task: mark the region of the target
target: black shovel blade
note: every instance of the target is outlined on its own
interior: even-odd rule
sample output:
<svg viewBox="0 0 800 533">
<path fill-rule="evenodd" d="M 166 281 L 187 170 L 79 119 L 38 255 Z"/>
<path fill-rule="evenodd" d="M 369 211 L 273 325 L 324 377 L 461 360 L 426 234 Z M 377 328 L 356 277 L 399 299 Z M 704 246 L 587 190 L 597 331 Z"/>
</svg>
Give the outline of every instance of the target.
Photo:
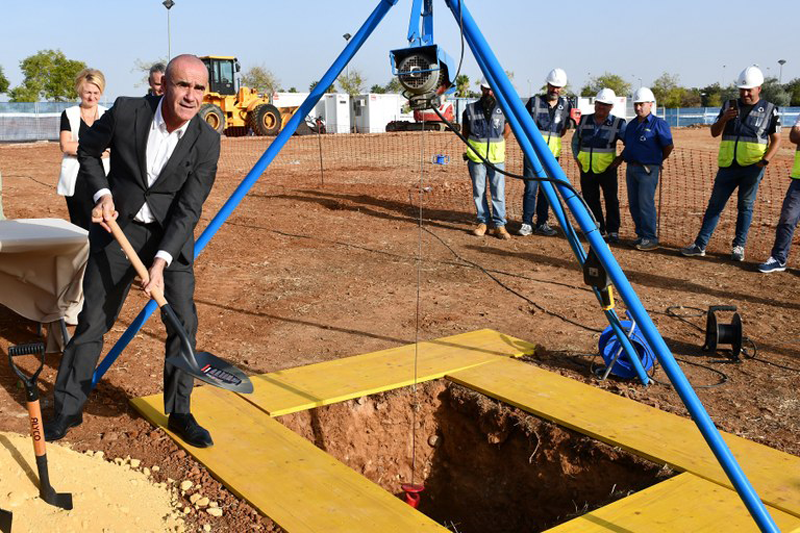
<svg viewBox="0 0 800 533">
<path fill-rule="evenodd" d="M 46 454 L 36 456 L 37 467 L 39 475 L 40 491 L 40 498 L 47 503 L 54 506 L 67 510 L 73 510 L 73 502 L 71 493 L 57 493 L 50 483 L 48 466 Z"/>
<path fill-rule="evenodd" d="M 253 392 L 253 385 L 249 378 L 239 369 L 212 354 L 205 352 L 195 352 L 193 355 L 196 366 L 186 361 L 184 357 L 173 356 L 167 359 L 167 363 L 172 364 L 196 378 L 217 387 L 243 394 L 249 394 Z"/>
<path fill-rule="evenodd" d="M 13 514 L 12 512 L 0 509 L 0 533 L 11 533 L 12 522 L 13 518 Z"/>
<path fill-rule="evenodd" d="M 42 500 L 51 505 L 67 510 L 73 510 L 73 501 L 71 493 L 56 493 L 52 487 L 49 487 L 49 490 L 40 490 L 40 496 Z"/>
<path fill-rule="evenodd" d="M 187 334 L 181 322 L 170 305 L 166 304 L 161 307 L 162 316 L 165 321 L 181 337 L 181 355 L 168 357 L 166 362 L 186 372 L 196 378 L 217 387 L 243 394 L 249 394 L 253 392 L 253 386 L 250 380 L 241 370 L 219 358 L 207 352 L 195 352 Z"/>
</svg>

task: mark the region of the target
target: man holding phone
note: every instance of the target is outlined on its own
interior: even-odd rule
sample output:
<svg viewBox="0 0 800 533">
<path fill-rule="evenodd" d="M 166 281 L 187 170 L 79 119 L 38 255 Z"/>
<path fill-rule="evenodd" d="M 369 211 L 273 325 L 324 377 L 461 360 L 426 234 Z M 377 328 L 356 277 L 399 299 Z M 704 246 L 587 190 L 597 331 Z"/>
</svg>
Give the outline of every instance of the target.
<svg viewBox="0 0 800 533">
<path fill-rule="evenodd" d="M 685 256 L 704 256 L 706 247 L 717 225 L 721 213 L 734 190 L 738 187 L 738 212 L 735 234 L 732 244 L 732 261 L 744 261 L 744 249 L 751 221 L 758 188 L 766 167 L 780 146 L 780 118 L 777 106 L 760 98 L 764 75 L 758 67 L 750 66 L 741 72 L 737 81 L 739 100 L 730 100 L 723 105 L 717 120 L 711 127 L 712 137 L 722 136 L 718 159 L 719 168 L 699 234 L 693 243 L 680 251 Z"/>
</svg>

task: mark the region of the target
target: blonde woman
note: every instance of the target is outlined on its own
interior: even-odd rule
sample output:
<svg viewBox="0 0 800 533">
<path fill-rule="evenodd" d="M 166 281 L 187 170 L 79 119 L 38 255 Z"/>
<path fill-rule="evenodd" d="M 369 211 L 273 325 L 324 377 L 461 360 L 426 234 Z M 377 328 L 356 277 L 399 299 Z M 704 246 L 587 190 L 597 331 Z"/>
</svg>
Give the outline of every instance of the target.
<svg viewBox="0 0 800 533">
<path fill-rule="evenodd" d="M 100 70 L 86 68 L 78 74 L 75 81 L 75 89 L 81 100 L 80 104 L 66 109 L 61 115 L 60 138 L 60 148 L 63 154 L 61 170 L 57 190 L 58 194 L 66 197 L 71 222 L 89 231 L 91 223 L 91 209 L 95 206 L 86 182 L 78 179 L 79 164 L 76 156 L 80 138 L 107 109 L 98 103 L 104 91 L 106 79 Z M 102 160 L 107 175 L 109 170 L 108 152 Z"/>
</svg>

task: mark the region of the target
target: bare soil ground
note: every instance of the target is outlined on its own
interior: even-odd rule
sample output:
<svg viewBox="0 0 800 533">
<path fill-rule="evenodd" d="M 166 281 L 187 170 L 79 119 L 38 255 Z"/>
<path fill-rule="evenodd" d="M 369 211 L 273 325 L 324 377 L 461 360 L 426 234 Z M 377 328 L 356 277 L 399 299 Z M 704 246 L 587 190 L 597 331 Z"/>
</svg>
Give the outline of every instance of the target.
<svg viewBox="0 0 800 533">
<path fill-rule="evenodd" d="M 252 373 L 267 372 L 406 344 L 487 327 L 539 344 L 531 363 L 685 417 L 687 412 L 671 387 L 657 383 L 648 388 L 615 379 L 597 383 L 591 373 L 599 332 L 606 324 L 592 293 L 587 290 L 565 239 L 533 236 L 504 241 L 470 236 L 474 217 L 468 179 L 457 140 L 445 134 L 387 134 L 293 139 L 197 260 L 198 348 L 221 355 Z M 767 258 L 793 152 L 785 147 L 762 184 L 746 262 L 737 265 L 728 260 L 733 218 L 730 205 L 705 259 L 685 259 L 676 250 L 695 236 L 713 179 L 717 144 L 704 128 L 675 131 L 678 150 L 665 172 L 664 204 L 669 215 L 661 219 L 665 249 L 643 254 L 624 244 L 614 248 L 615 255 L 718 427 L 799 456 L 800 448 L 798 374 L 800 370 L 799 275 L 796 251 L 786 274 L 758 274 L 756 264 Z M 226 511 L 222 518 L 189 514 L 193 528 L 210 522 L 216 531 L 272 530 L 272 524 L 234 496 L 160 432 L 131 411 L 128 398 L 160 392 L 165 330 L 157 318 L 149 321 L 105 377 L 86 408 L 85 422 L 65 438 L 76 450 L 104 450 L 106 457 L 130 456 L 161 467 L 155 481 L 192 479 Z M 66 204 L 55 192 L 60 156 L 55 143 L 0 146 L 4 210 L 10 218 L 67 217 Z M 725 356 L 702 353 L 704 319 L 691 316 L 686 323 L 665 313 L 669 306 L 704 308 L 717 304 L 738 305 L 747 334 L 758 346 L 757 358 L 738 364 L 720 362 Z M 266 138 L 225 139 L 217 181 L 197 229 L 201 232 L 267 146 Z M 23 395 L 7 366 L 0 363 L 0 431 L 27 432 Z M 36 325 L 0 307 L 0 356 L 13 344 L 35 340 Z M 132 293 L 105 345 L 111 347 L 146 302 L 141 293 Z M 519 223 L 522 184 L 512 181 L 507 188 L 511 230 Z M 43 396 L 50 397 L 60 357 L 51 353 L 39 383 Z M 420 168 L 424 171 L 424 232 L 418 228 Z M 633 237 L 623 185 L 623 237 Z M 419 283 L 420 313 L 417 325 L 417 253 L 421 243 L 423 259 Z M 432 165 L 429 160 L 437 152 L 452 156 L 449 166 Z M 510 149 L 509 168 L 517 172 L 522 164 L 517 150 Z M 567 173 L 574 178 L 570 157 L 563 157 Z M 659 368 L 654 377 L 667 381 Z"/>
</svg>

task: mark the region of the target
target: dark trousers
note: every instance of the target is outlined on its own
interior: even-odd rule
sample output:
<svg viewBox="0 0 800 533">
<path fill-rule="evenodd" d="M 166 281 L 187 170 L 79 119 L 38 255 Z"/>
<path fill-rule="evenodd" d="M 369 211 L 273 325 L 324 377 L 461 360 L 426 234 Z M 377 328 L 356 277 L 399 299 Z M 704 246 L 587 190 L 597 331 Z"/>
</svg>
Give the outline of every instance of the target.
<svg viewBox="0 0 800 533">
<path fill-rule="evenodd" d="M 700 231 L 695 241 L 696 246 L 705 249 L 719 221 L 721 213 L 734 191 L 738 186 L 737 217 L 735 235 L 732 246 L 745 246 L 753 215 L 754 207 L 760 182 L 766 169 L 755 164 L 746 167 L 734 166 L 719 169 L 715 179 L 708 205 L 704 215 Z"/>
<path fill-rule="evenodd" d="M 113 242 L 100 251 L 92 250 L 88 260 L 83 283 L 85 299 L 75 334 L 64 350 L 54 389 L 55 409 L 58 414 L 73 415 L 81 412 L 91 389 L 92 376 L 103 347 L 103 337 L 115 322 L 136 274 L 117 243 Z M 192 265 L 183 264 L 177 256 L 165 273 L 165 297 L 183 324 L 193 346 L 197 328 L 197 316 L 193 298 L 195 284 Z M 166 413 L 190 413 L 190 397 L 193 385 L 193 377 L 165 362 L 164 369 L 164 404 Z M 160 230 L 152 225 L 146 226 L 131 223 L 125 229 L 126 235 L 146 266 L 151 264 L 161 238 Z M 178 335 L 168 327 L 167 331 L 166 356 L 179 355 L 181 343 Z"/>
<path fill-rule="evenodd" d="M 618 196 L 618 186 L 617 169 L 608 169 L 602 173 L 596 174 L 591 172 L 587 173 L 581 171 L 580 178 L 581 191 L 597 222 L 601 233 L 618 233 L 620 226 L 620 212 Z M 605 201 L 606 211 L 606 216 L 604 217 L 600 199 L 601 189 Z"/>
<path fill-rule="evenodd" d="M 79 178 L 76 182 L 75 188 L 73 196 L 65 197 L 69 213 L 71 223 L 89 231 L 91 224 L 91 211 L 95 205 L 88 187 L 83 180 Z"/>
<path fill-rule="evenodd" d="M 548 221 L 549 215 L 549 204 L 543 190 L 542 183 L 537 181 L 525 181 L 524 183 L 522 223 L 531 225 L 533 226 L 534 211 L 536 215 L 536 222 L 535 226 L 540 226 Z M 529 160 L 524 155 L 523 160 L 523 177 L 536 177 L 535 172 Z M 560 159 L 556 158 L 557 162 Z"/>
<path fill-rule="evenodd" d="M 783 264 L 787 261 L 794 233 L 800 219 L 800 179 L 793 178 L 784 199 L 776 231 L 776 237 L 774 245 L 772 249 L 771 256 Z"/>
</svg>

